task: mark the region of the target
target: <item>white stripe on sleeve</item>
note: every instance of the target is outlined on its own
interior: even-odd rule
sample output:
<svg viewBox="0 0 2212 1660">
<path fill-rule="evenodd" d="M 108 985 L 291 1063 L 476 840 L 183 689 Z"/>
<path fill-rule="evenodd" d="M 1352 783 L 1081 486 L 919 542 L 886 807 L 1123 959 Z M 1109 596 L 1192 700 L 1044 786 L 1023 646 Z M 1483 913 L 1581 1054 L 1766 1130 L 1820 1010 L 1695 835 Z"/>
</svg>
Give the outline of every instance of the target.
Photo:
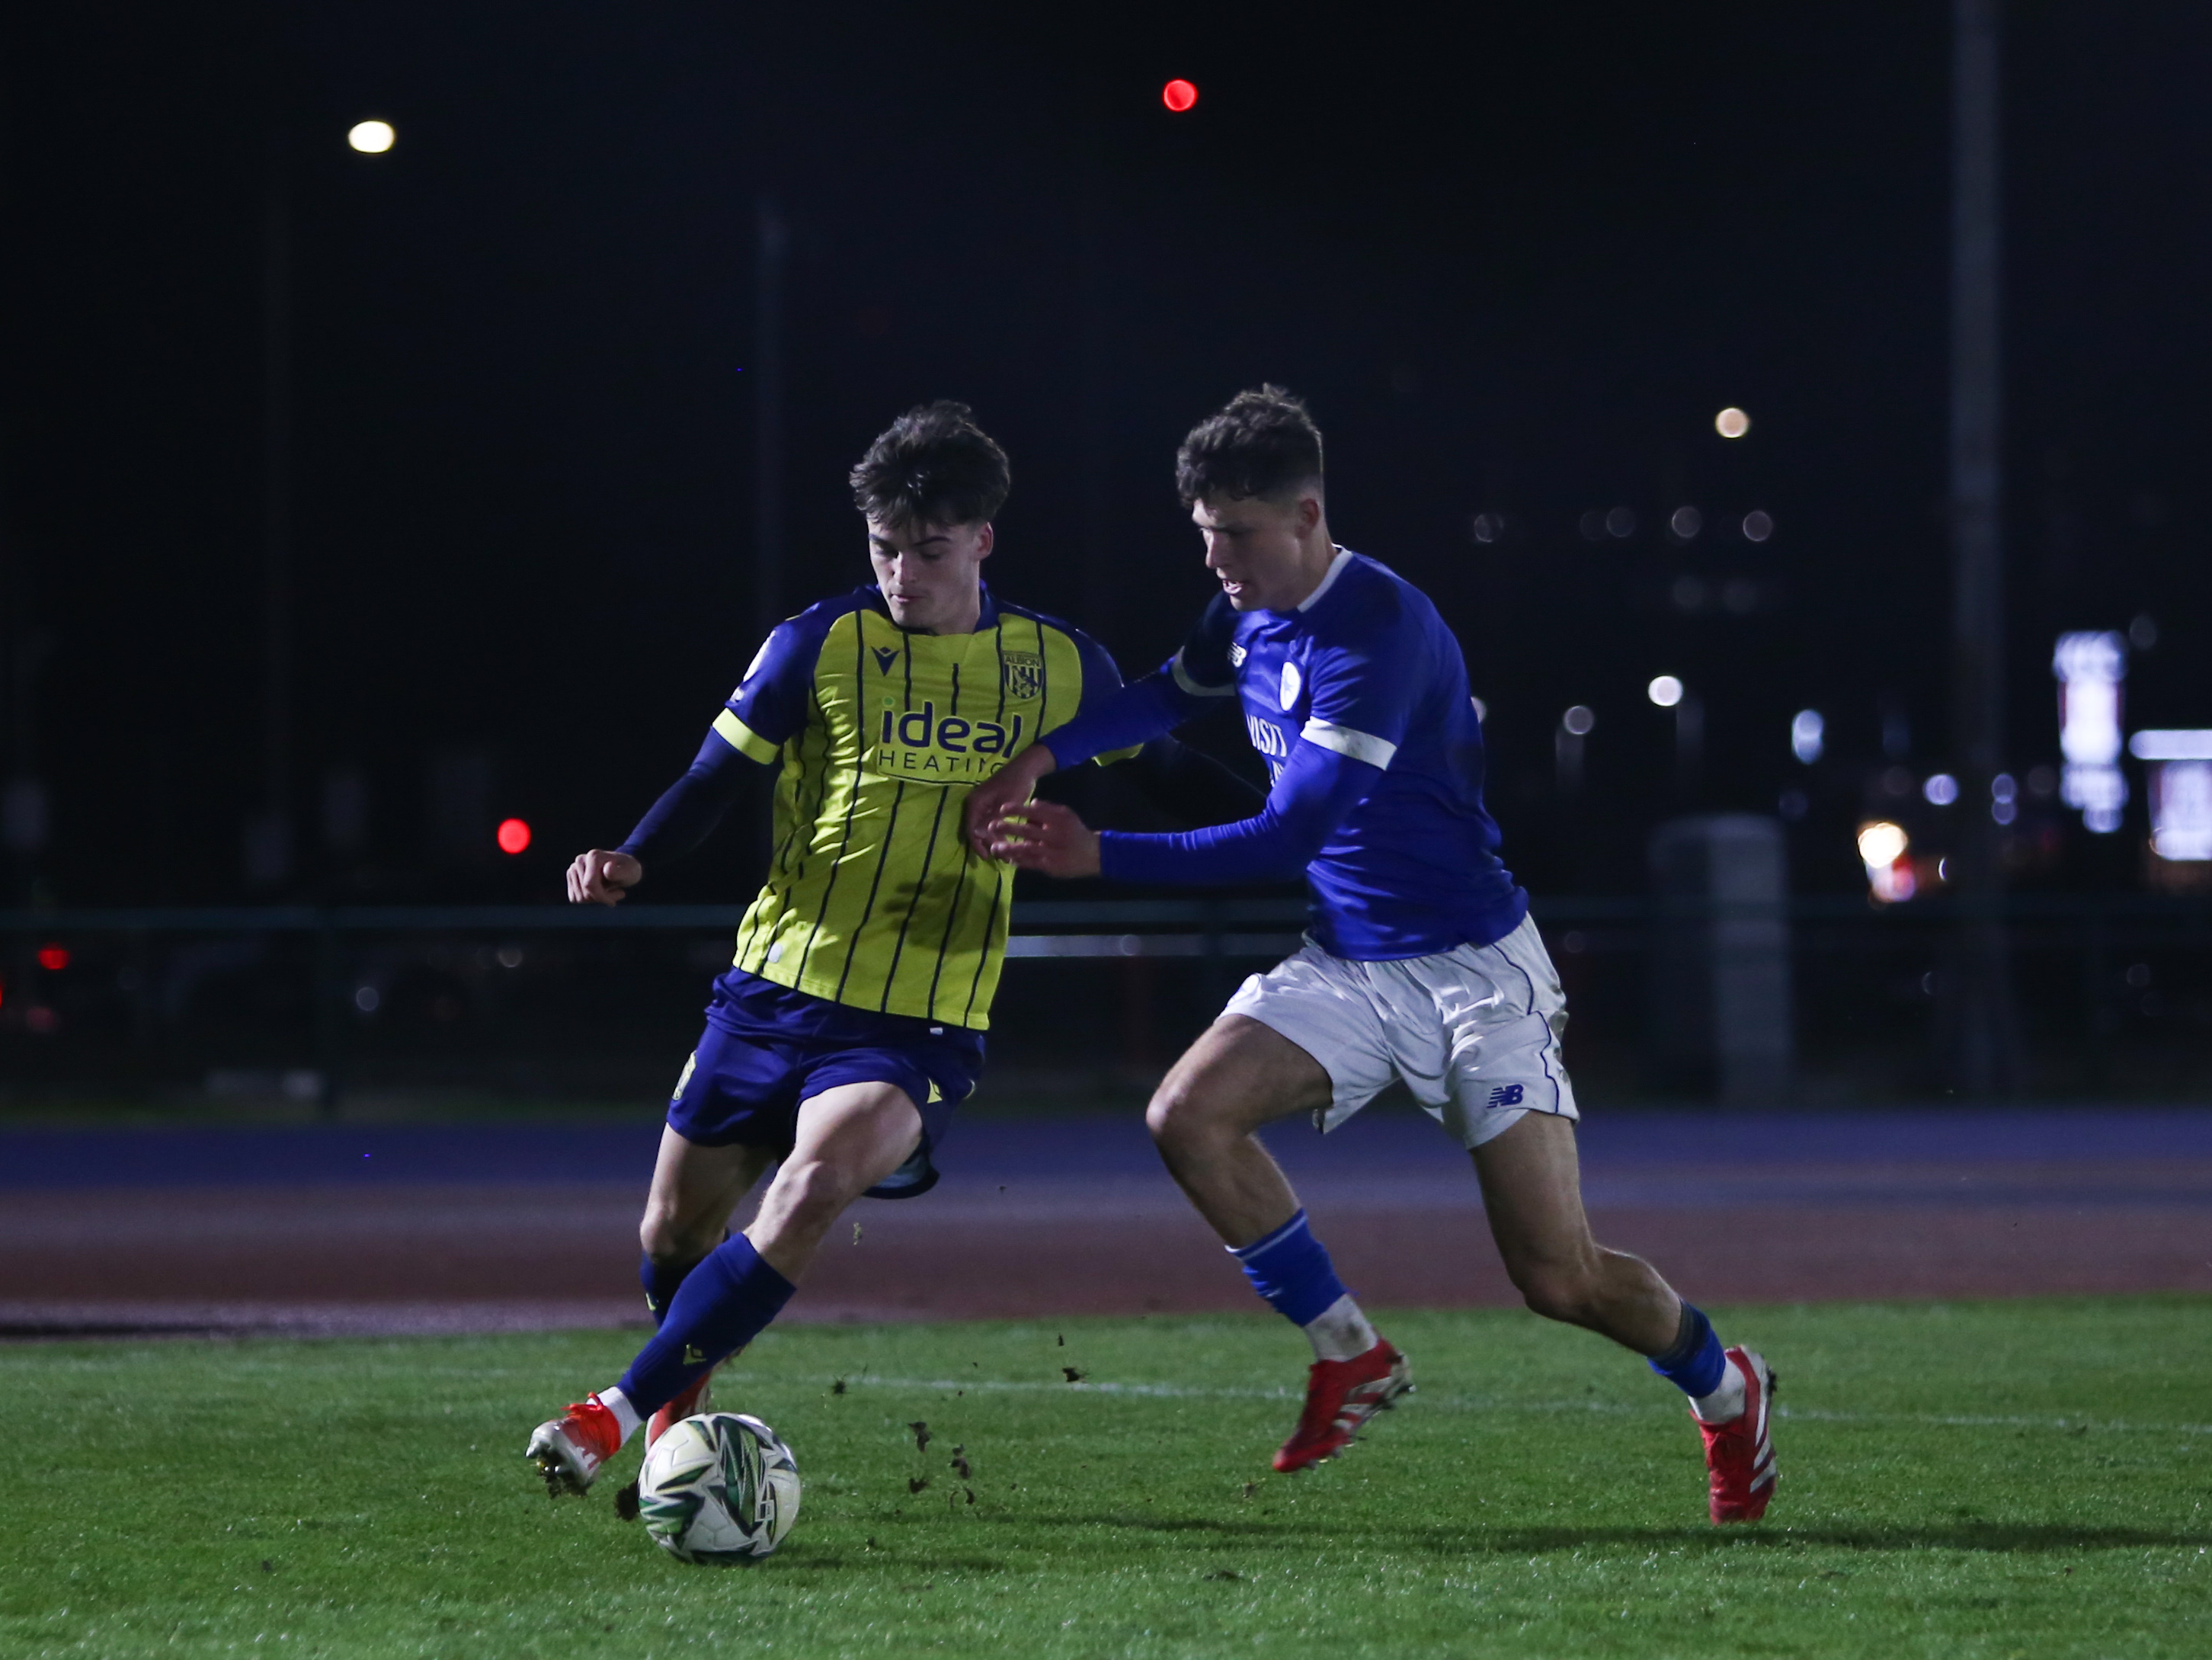
<svg viewBox="0 0 2212 1660">
<path fill-rule="evenodd" d="M 1301 731 L 1302 738 L 1343 756 L 1387 769 L 1399 746 L 1378 737 L 1319 719 L 1310 719 Z"/>
<path fill-rule="evenodd" d="M 1191 678 L 1183 666 L 1182 654 L 1180 649 L 1171 660 L 1172 675 L 1178 687 L 1188 695 L 1199 696 L 1234 696 L 1237 689 L 1233 683 L 1225 686 L 1212 686 L 1202 684 Z"/>
</svg>

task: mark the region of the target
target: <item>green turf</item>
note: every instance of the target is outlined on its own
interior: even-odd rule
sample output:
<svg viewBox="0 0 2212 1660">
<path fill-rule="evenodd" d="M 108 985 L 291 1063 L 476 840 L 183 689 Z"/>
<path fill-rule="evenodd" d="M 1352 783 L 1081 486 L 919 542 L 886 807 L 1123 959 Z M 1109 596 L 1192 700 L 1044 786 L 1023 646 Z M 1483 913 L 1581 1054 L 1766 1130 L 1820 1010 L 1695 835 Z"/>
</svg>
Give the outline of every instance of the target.
<svg viewBox="0 0 2212 1660">
<path fill-rule="evenodd" d="M 762 1340 L 720 1387 L 720 1404 L 757 1411 L 787 1435 L 807 1480 L 805 1514 L 780 1555 L 753 1569 L 684 1568 L 612 1515 L 608 1480 L 588 1503 L 550 1504 L 519 1454 L 532 1423 L 625 1361 L 635 1335 L 611 1333 L 472 1340 L 17 1347 L 0 1351 L 15 1467 L 0 1518 L 0 1655 L 774 1655 L 1266 1656 L 2201 1655 L 2212 1649 L 2212 1300 L 2179 1298 L 1727 1310 L 1722 1329 L 1765 1348 L 1784 1375 L 1780 1496 L 1766 1524 L 1722 1531 L 1705 1525 L 1697 1438 L 1667 1387 L 1599 1341 L 1515 1314 L 1397 1315 L 1385 1326 L 1412 1356 L 1421 1391 L 1340 1462 L 1295 1480 L 1267 1474 L 1265 1456 L 1289 1426 L 1303 1344 L 1271 1317 L 778 1330 Z"/>
</svg>

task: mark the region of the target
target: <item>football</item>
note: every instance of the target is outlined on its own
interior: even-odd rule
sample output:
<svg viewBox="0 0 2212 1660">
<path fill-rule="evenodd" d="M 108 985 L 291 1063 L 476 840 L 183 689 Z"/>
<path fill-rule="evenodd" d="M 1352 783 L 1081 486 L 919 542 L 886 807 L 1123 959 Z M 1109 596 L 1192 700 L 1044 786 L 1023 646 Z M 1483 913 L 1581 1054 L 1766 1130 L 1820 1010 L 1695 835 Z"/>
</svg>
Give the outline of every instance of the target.
<svg viewBox="0 0 2212 1660">
<path fill-rule="evenodd" d="M 639 1516 L 657 1545 L 683 1562 L 722 1566 L 752 1562 L 772 1554 L 787 1534 L 799 1511 L 801 1483 L 791 1451 L 772 1429 L 755 1417 L 731 1413 L 710 1413 L 683 1420 L 662 1436 L 648 1451 L 639 1477 Z"/>
</svg>

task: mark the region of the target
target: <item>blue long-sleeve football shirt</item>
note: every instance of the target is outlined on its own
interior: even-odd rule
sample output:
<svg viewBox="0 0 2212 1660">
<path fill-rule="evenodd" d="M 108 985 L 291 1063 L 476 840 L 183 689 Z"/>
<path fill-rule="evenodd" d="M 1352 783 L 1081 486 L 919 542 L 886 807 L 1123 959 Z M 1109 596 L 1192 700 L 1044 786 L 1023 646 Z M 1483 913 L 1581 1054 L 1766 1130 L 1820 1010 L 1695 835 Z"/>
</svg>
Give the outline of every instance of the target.
<svg viewBox="0 0 2212 1660">
<path fill-rule="evenodd" d="M 1483 806 L 1484 743 L 1459 644 L 1427 596 L 1377 562 L 1340 549 L 1320 587 L 1293 611 L 1237 611 L 1223 595 L 1213 600 L 1173 659 L 1051 733 L 1048 745 L 1061 767 L 1160 734 L 1202 711 L 1215 697 L 1238 697 L 1251 741 L 1267 763 L 1273 785 L 1261 813 L 1234 824 L 1174 836 L 1101 832 L 1102 873 L 1114 880 L 1188 884 L 1244 883 L 1304 873 L 1311 896 L 1310 933 L 1325 950 L 1353 960 L 1392 960 L 1493 942 L 1512 930 L 1525 915 L 1528 899 L 1497 856 L 1500 832 Z"/>
</svg>

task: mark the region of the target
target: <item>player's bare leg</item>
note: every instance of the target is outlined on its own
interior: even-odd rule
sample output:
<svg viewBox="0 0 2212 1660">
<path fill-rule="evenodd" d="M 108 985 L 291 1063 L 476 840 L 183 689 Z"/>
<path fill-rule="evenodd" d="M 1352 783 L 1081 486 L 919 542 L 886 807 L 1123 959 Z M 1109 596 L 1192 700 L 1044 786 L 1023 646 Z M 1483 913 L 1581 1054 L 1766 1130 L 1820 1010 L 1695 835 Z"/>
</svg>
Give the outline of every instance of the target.
<svg viewBox="0 0 2212 1660">
<path fill-rule="evenodd" d="M 923 1130 L 920 1111 L 903 1091 L 891 1083 L 872 1082 L 836 1086 L 801 1104 L 793 1150 L 785 1157 L 745 1234 L 764 1260 L 794 1283 L 805 1274 L 832 1225 L 854 1201 L 891 1175 L 915 1152 Z"/>
<path fill-rule="evenodd" d="M 1310 1231 L 1293 1189 L 1255 1132 L 1267 1122 L 1324 1106 L 1332 1099 L 1329 1076 L 1309 1054 L 1261 1022 L 1232 1013 L 1220 1017 L 1176 1064 L 1154 1095 L 1146 1119 L 1168 1168 L 1197 1208 L 1238 1258 L 1259 1294 L 1305 1331 L 1316 1353 L 1300 1423 L 1273 1461 L 1280 1472 L 1303 1469 L 1342 1451 L 1369 1418 L 1411 1389 L 1405 1358 L 1380 1337 L 1336 1277 L 1325 1251 Z"/>
<path fill-rule="evenodd" d="M 692 1142 L 665 1125 L 640 1231 L 647 1304 L 658 1325 L 673 1296 L 693 1268 L 728 1237 L 729 1220 L 736 1207 L 775 1158 L 771 1148 L 741 1145 L 714 1146 Z M 710 1409 L 710 1371 L 653 1414 L 645 1432 L 648 1446 L 681 1419 Z"/>
<path fill-rule="evenodd" d="M 1597 1332 L 1647 1357 L 1662 1353 L 1674 1343 L 1681 1318 L 1681 1299 L 1651 1266 L 1638 1257 L 1600 1246 L 1593 1237 L 1583 1207 L 1574 1125 L 1562 1116 L 1532 1111 L 1472 1152 L 1491 1228 L 1510 1278 L 1534 1312 Z"/>
<path fill-rule="evenodd" d="M 1759 1519 L 1773 1492 L 1775 1462 L 1767 1426 L 1774 1376 L 1759 1354 L 1739 1347 L 1721 1351 L 1704 1316 L 1685 1302 L 1647 1262 L 1596 1243 L 1582 1204 L 1574 1125 L 1554 1115 L 1531 1112 L 1472 1152 L 1492 1229 L 1508 1273 L 1530 1309 L 1542 1316 L 1591 1329 L 1651 1359 L 1654 1370 L 1686 1389 L 1705 1444 L 1711 1517 L 1717 1523 Z"/>
<path fill-rule="evenodd" d="M 1310 1055 L 1261 1023 L 1240 1015 L 1223 1015 L 1192 1044 L 1160 1083 L 1148 1108 L 1147 1122 L 1164 1163 L 1199 1212 L 1231 1249 L 1245 1246 L 1285 1225 L 1299 1207 L 1289 1181 L 1254 1132 L 1266 1123 L 1328 1104 L 1331 1086 L 1327 1073 Z"/>
<path fill-rule="evenodd" d="M 645 1346 L 617 1385 L 596 1393 L 534 1432 L 527 1453 L 546 1477 L 550 1491 L 582 1493 L 647 1414 L 677 1397 L 771 1323 L 790 1297 L 830 1227 L 851 1201 L 890 1176 L 913 1153 L 923 1131 L 920 1111 L 903 1091 L 893 1085 L 872 1082 L 839 1085 L 800 1104 L 793 1142 L 750 1225 L 708 1253 L 672 1300 L 659 1333 Z"/>
</svg>

